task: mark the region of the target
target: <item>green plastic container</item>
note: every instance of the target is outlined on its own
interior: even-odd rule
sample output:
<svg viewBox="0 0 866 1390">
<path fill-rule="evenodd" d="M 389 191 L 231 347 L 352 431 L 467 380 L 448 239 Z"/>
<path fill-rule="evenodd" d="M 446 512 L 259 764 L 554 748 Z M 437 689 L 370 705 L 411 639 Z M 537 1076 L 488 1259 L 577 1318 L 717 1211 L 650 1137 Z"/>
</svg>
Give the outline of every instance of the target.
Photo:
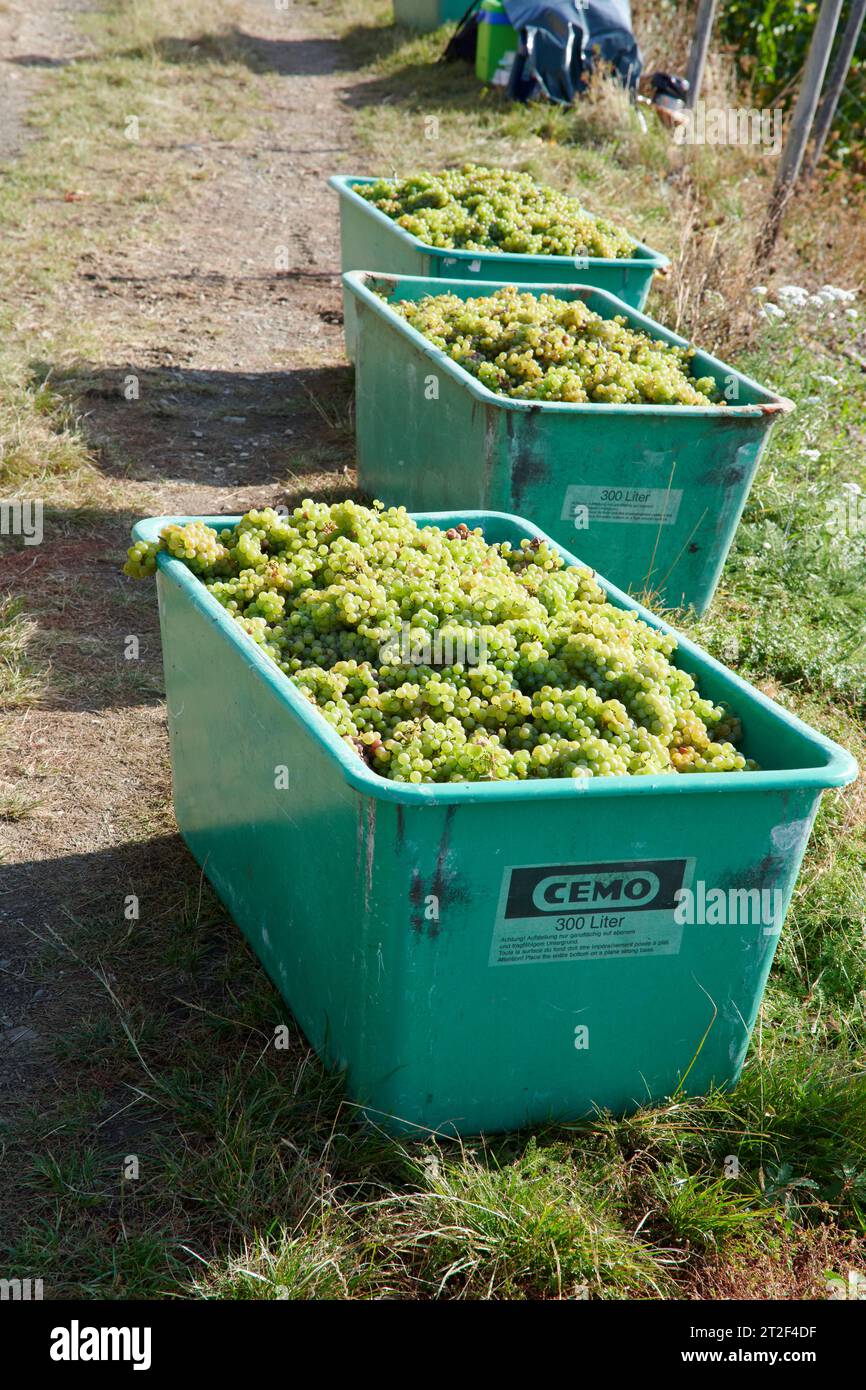
<svg viewBox="0 0 866 1390">
<path fill-rule="evenodd" d="M 373 183 L 375 178 L 335 174 L 328 182 L 339 193 L 340 205 L 342 271 L 375 270 L 402 275 L 471 280 L 475 285 L 484 280 L 511 283 L 569 284 L 576 281 L 608 290 L 639 310 L 646 302 L 655 272 L 667 273 L 669 258 L 641 243 L 636 243 L 633 257 L 622 259 L 487 253 L 445 249 L 427 246 L 354 191 L 354 185 Z M 344 292 L 345 343 L 349 360 L 355 360 L 355 300 Z"/>
<path fill-rule="evenodd" d="M 774 419 L 793 405 L 703 352 L 694 358 L 698 375 L 710 375 L 740 403 L 722 407 L 583 405 L 515 400 L 493 393 L 406 323 L 387 301 L 451 292 L 463 298 L 492 292 L 499 284 L 352 273 L 343 277 L 357 312 L 356 401 L 357 465 L 360 486 L 372 496 L 416 510 L 451 509 L 462 500 L 469 506 L 524 514 L 585 561 L 633 594 L 652 594 L 654 606 L 693 606 L 700 614 L 711 601 Z M 605 318 L 619 314 L 654 337 L 684 346 L 685 341 L 608 293 L 584 286 L 524 285 L 535 296 L 549 290 L 567 299 L 580 298 Z"/>
<path fill-rule="evenodd" d="M 519 35 L 510 25 L 501 0 L 483 0 L 478 12 L 478 23 L 476 53 L 476 75 L 481 82 L 492 82 L 500 64 L 507 54 L 516 52 L 519 44 Z"/>
<path fill-rule="evenodd" d="M 647 1101 L 738 1079 L 779 934 L 762 926 L 681 927 L 673 925 L 669 896 L 678 882 L 780 892 L 786 911 L 823 788 L 847 784 L 857 772 L 850 756 L 681 638 L 680 664 L 695 675 L 707 696 L 729 700 L 743 718 L 745 750 L 765 768 L 755 773 L 441 785 L 399 785 L 371 772 L 182 563 L 161 554 L 157 575 L 176 816 L 183 837 L 325 1064 L 345 1071 L 348 1094 L 377 1121 L 395 1129 L 503 1130 L 549 1119 L 575 1119 L 598 1105 L 621 1113 Z M 619 935 L 595 913 L 580 927 L 557 927 L 562 881 L 596 883 L 607 908 L 618 884 L 634 900 L 636 875 L 655 895 L 636 904 Z M 421 524 L 482 526 L 490 542 L 543 535 L 518 517 L 465 512 L 416 517 Z M 664 629 L 660 621 L 602 580 L 612 601 Z M 138 522 L 135 539 L 155 539 L 169 517 Z M 214 526 L 233 525 L 237 518 L 205 518 Z"/>
<path fill-rule="evenodd" d="M 394 0 L 394 18 L 396 23 L 422 30 L 432 30 L 449 21 L 459 21 L 468 8 L 469 0 Z"/>
</svg>

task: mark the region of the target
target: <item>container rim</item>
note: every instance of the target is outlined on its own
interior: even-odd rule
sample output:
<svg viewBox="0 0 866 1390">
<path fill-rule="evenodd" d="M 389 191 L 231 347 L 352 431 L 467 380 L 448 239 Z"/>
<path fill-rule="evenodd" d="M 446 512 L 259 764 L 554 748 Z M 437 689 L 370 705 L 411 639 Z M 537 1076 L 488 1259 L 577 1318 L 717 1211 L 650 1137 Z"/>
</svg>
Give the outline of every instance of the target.
<svg viewBox="0 0 866 1390">
<path fill-rule="evenodd" d="M 771 391 L 751 378 L 699 348 L 694 348 L 702 364 L 761 396 L 762 400 L 743 405 L 709 406 L 551 402 L 505 397 L 491 390 L 413 327 L 385 301 L 369 287 L 369 280 L 392 285 L 424 285 L 432 295 L 466 287 L 468 281 L 395 274 L 355 269 L 342 275 L 345 287 L 377 314 L 392 324 L 445 373 L 458 380 L 484 405 L 513 411 L 574 414 L 647 415 L 655 417 L 724 418 L 757 418 L 785 414 L 795 410 L 794 402 Z M 604 316 L 623 315 L 634 326 L 654 338 L 679 347 L 695 347 L 691 343 L 607 291 L 577 282 L 569 284 L 539 283 L 520 284 L 517 288 L 523 292 L 550 292 L 561 298 L 573 298 L 578 293 L 584 298 L 606 301 L 612 312 Z M 472 291 L 491 292 L 514 282 L 504 281 L 472 281 Z"/>
<path fill-rule="evenodd" d="M 373 772 L 349 747 L 300 690 L 242 629 L 183 562 L 161 551 L 156 561 L 164 578 L 184 591 L 194 606 L 228 640 L 339 766 L 346 781 L 355 789 L 375 798 L 407 805 L 450 805 L 583 797 L 719 794 L 842 787 L 854 780 L 859 769 L 852 755 L 737 676 L 652 612 L 597 574 L 596 579 L 616 607 L 630 609 L 656 630 L 675 636 L 680 650 L 689 656 L 693 666 L 722 678 L 734 706 L 740 693 L 807 740 L 824 759 L 823 766 L 736 773 L 674 774 L 577 779 L 559 778 L 483 783 L 396 783 Z M 438 512 L 409 514 L 421 526 L 450 526 L 461 520 L 473 527 L 500 521 L 519 527 L 525 537 L 545 541 L 558 550 L 568 567 L 582 562 L 530 522 L 512 514 L 494 511 L 468 510 L 460 513 Z M 134 540 L 155 541 L 164 525 L 200 520 L 220 531 L 238 523 L 240 516 L 173 516 L 141 518 L 131 529 Z"/>
<path fill-rule="evenodd" d="M 398 225 L 396 221 L 355 192 L 354 185 L 375 183 L 383 176 L 342 175 L 330 175 L 328 182 L 340 195 L 349 198 L 369 212 L 375 219 L 385 224 L 403 241 L 417 250 L 443 260 L 451 259 L 468 262 L 486 256 L 513 259 L 521 263 L 546 264 L 561 266 L 564 261 L 580 262 L 581 267 L 588 269 L 593 267 L 615 265 L 627 268 L 665 270 L 671 266 L 670 258 L 635 238 L 634 245 L 641 255 L 627 258 L 593 257 L 570 257 L 551 255 L 489 250 L 483 252 L 435 247 L 424 242 Z M 599 215 L 592 213 L 581 204 L 582 210 L 595 221 L 599 221 Z"/>
</svg>

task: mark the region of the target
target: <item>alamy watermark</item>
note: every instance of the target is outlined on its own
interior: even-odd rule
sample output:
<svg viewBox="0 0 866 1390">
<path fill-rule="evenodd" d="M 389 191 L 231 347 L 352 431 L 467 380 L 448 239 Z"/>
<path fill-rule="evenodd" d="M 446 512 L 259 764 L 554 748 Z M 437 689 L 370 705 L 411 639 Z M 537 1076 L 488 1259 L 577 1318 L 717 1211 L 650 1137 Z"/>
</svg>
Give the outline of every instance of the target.
<svg viewBox="0 0 866 1390">
<path fill-rule="evenodd" d="M 828 524 L 828 529 L 851 537 L 866 534 L 866 495 L 856 483 L 845 483 L 843 487 L 843 495 L 836 500 L 832 510 L 832 516 Z"/>
<path fill-rule="evenodd" d="M 78 1319 L 72 1319 L 69 1325 L 59 1325 L 51 1329 L 49 1355 L 51 1360 L 57 1362 L 130 1362 L 134 1371 L 150 1369 L 152 1362 L 152 1328 L 144 1326 L 82 1326 Z"/>
<path fill-rule="evenodd" d="M 12 501 L 0 501 L 0 536 L 12 536 L 21 537 L 25 545 L 34 545 L 41 544 L 43 537 L 43 503 L 41 499 L 21 499 Z"/>
<path fill-rule="evenodd" d="M 780 932 L 783 920 L 783 895 L 780 889 L 708 888 L 704 880 L 699 880 L 693 888 L 679 888 L 674 894 L 674 920 L 681 925 L 739 926 L 746 925 L 761 925 L 765 935 L 775 935 Z"/>
<path fill-rule="evenodd" d="M 468 666 L 482 666 L 488 663 L 487 641 L 484 632 L 471 629 L 451 630 L 447 628 L 429 632 L 404 621 L 398 630 L 391 631 L 379 647 L 379 660 L 381 665 L 394 666 L 425 666 L 436 667 L 457 665 Z"/>
<path fill-rule="evenodd" d="M 0 1278 L 0 1301 L 41 1301 L 44 1296 L 43 1278 Z"/>
<path fill-rule="evenodd" d="M 699 99 L 694 108 L 683 110 L 681 119 L 674 129 L 673 138 L 675 144 L 720 146 L 725 145 L 761 148 L 774 155 L 780 155 L 783 138 L 783 113 L 781 108 L 722 108 L 710 107 Z"/>
</svg>

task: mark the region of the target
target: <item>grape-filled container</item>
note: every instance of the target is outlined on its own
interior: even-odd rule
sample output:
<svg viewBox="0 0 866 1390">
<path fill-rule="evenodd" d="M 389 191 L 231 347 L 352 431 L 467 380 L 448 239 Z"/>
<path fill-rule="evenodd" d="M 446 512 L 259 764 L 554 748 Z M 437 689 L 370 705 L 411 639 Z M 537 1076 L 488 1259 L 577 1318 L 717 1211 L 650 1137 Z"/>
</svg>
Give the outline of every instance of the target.
<svg viewBox="0 0 866 1390">
<path fill-rule="evenodd" d="M 656 271 L 665 273 L 670 263 L 667 257 L 638 241 L 630 258 L 579 257 L 452 250 L 428 246 L 354 191 L 355 185 L 376 183 L 376 178 L 337 174 L 328 180 L 339 196 L 342 271 L 379 270 L 395 274 L 472 282 L 471 294 L 480 282 L 494 280 L 506 283 L 528 284 L 542 282 L 560 285 L 576 282 L 606 289 L 639 310 L 645 305 Z M 347 355 L 354 361 L 356 332 L 355 319 L 356 306 L 354 297 L 344 291 L 344 329 Z"/>
<path fill-rule="evenodd" d="M 157 576 L 176 818 L 185 841 L 326 1066 L 344 1071 L 348 1095 L 372 1120 L 390 1130 L 475 1133 L 580 1117 L 598 1107 L 621 1113 L 677 1093 L 698 1093 L 737 1081 L 822 790 L 846 784 L 857 774 L 853 758 L 681 637 L 676 661 L 694 675 L 704 695 L 732 704 L 743 721 L 742 751 L 762 764 L 757 772 L 409 785 L 387 780 L 370 770 L 181 561 L 161 553 Z M 681 925 L 681 889 L 699 901 L 702 886 L 771 897 L 775 909 L 747 925 Z M 418 525 L 480 525 L 490 543 L 547 536 L 517 516 L 465 511 L 415 516 Z M 666 624 L 601 578 L 610 601 L 666 631 Z M 134 526 L 135 539 L 155 540 L 164 524 L 192 518 L 157 516 Z M 238 517 L 204 517 L 216 528 L 234 525 Z"/>
<path fill-rule="evenodd" d="M 463 299 L 500 290 L 502 281 L 479 284 L 356 271 L 342 277 L 357 310 L 356 403 L 357 468 L 361 488 L 385 502 L 425 511 L 464 505 L 525 515 L 624 590 L 651 597 L 652 606 L 692 606 L 701 614 L 712 599 L 772 425 L 793 404 L 702 351 L 693 358 L 696 376 L 712 376 L 731 403 L 708 406 L 577 404 L 513 399 L 493 392 L 411 326 L 392 306 L 392 301 L 420 299 L 429 294 L 453 293 Z M 521 291 L 581 300 L 602 317 L 624 316 L 631 326 L 668 343 L 686 346 L 686 341 L 603 290 L 585 285 L 521 285 Z"/>
</svg>

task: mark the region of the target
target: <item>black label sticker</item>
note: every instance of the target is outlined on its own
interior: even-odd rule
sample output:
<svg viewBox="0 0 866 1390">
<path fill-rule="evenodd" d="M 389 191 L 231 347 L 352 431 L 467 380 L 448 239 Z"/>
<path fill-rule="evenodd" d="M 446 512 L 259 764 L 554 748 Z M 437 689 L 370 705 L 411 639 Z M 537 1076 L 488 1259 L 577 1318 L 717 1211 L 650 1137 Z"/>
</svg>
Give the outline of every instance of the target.
<svg viewBox="0 0 866 1390">
<path fill-rule="evenodd" d="M 681 944 L 682 926 L 674 920 L 678 890 L 690 886 L 694 865 L 692 858 L 655 859 L 509 867 L 505 870 L 490 954 L 490 965 L 525 964 L 606 957 L 678 953 Z"/>
</svg>

